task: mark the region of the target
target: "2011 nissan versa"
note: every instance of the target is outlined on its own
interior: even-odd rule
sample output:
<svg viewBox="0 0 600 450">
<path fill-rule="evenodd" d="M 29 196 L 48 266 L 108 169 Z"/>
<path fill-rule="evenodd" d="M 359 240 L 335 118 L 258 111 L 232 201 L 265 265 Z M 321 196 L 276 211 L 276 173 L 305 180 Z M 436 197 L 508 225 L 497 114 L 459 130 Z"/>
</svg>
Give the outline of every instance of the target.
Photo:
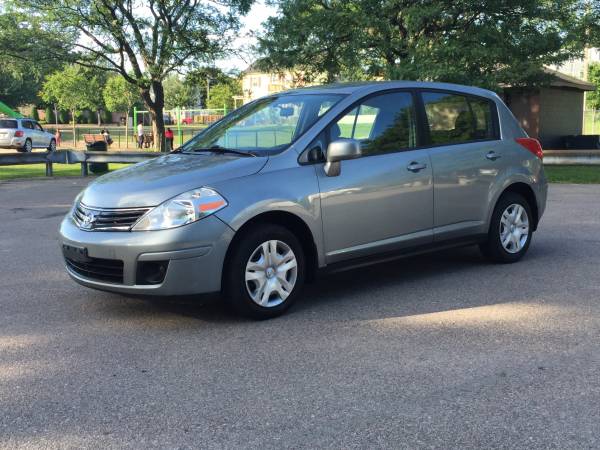
<svg viewBox="0 0 600 450">
<path fill-rule="evenodd" d="M 451 246 L 478 244 L 486 256 L 499 263 L 517 262 L 527 251 L 545 208 L 547 191 L 540 143 L 528 137 L 496 93 L 476 88 L 441 83 L 383 82 L 361 84 L 343 84 L 299 89 L 261 98 L 237 109 L 171 153 L 100 177 L 78 195 L 72 209 L 63 221 L 60 230 L 64 258 L 69 275 L 80 284 L 97 289 L 125 293 L 176 295 L 220 292 L 238 312 L 257 318 L 275 317 L 287 310 L 296 300 L 305 281 L 324 269 L 339 269 Z"/>
</svg>

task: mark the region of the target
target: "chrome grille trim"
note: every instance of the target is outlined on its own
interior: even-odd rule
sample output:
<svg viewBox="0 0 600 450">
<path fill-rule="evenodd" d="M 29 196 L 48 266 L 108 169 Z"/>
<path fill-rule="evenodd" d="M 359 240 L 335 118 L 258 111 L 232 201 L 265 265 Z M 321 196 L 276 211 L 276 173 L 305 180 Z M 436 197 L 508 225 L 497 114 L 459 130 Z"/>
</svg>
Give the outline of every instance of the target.
<svg viewBox="0 0 600 450">
<path fill-rule="evenodd" d="M 115 209 L 90 207 L 80 202 L 75 207 L 73 211 L 73 219 L 79 228 L 86 231 L 130 231 L 133 225 L 145 214 L 152 209 L 151 207 L 129 208 L 113 208 Z"/>
</svg>

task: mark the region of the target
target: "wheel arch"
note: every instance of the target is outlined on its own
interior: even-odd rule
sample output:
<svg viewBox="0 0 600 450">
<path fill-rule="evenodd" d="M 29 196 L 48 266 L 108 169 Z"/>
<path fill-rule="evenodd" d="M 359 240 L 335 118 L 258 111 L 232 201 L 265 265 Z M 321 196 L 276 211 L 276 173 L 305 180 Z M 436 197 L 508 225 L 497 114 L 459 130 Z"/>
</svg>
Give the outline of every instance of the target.
<svg viewBox="0 0 600 450">
<path fill-rule="evenodd" d="M 524 197 L 527 201 L 531 209 L 533 217 L 533 231 L 536 231 L 539 221 L 539 212 L 536 194 L 531 186 L 526 183 L 522 182 L 514 182 L 505 187 L 494 203 L 494 209 L 499 201 L 505 194 L 510 192 L 518 194 Z"/>
<path fill-rule="evenodd" d="M 297 237 L 301 245 L 305 255 L 306 269 L 306 278 L 309 282 L 314 279 L 318 268 L 318 252 L 314 237 L 307 223 L 297 215 L 287 211 L 273 211 L 263 212 L 251 218 L 242 224 L 237 230 L 233 238 L 228 247 L 225 257 L 222 278 L 222 286 L 223 285 L 233 251 L 248 231 L 263 224 L 272 224 L 281 226 L 287 229 Z"/>
</svg>

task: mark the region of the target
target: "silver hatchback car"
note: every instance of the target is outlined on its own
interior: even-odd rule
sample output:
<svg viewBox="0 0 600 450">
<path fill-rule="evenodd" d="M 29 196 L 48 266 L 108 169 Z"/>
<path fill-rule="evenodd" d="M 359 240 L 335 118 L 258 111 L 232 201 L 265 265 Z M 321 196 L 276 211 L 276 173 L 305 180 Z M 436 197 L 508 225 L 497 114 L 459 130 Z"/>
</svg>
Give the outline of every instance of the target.
<svg viewBox="0 0 600 450">
<path fill-rule="evenodd" d="M 68 273 L 76 282 L 92 288 L 123 293 L 177 295 L 219 292 L 239 312 L 259 319 L 280 315 L 294 303 L 304 283 L 321 270 L 340 269 L 451 246 L 477 244 L 489 259 L 503 263 L 517 262 L 526 252 L 545 208 L 547 189 L 540 144 L 527 136 L 497 94 L 477 88 L 438 83 L 384 82 L 313 87 L 281 93 L 256 100 L 234 111 L 170 154 L 101 176 L 80 193 L 60 229 L 63 253 Z"/>
<path fill-rule="evenodd" d="M 35 148 L 43 148 L 52 151 L 56 150 L 56 140 L 54 135 L 44 130 L 40 124 L 35 120 L 24 118 L 0 118 L 0 148 L 10 148 L 25 152 L 30 152 Z"/>
</svg>

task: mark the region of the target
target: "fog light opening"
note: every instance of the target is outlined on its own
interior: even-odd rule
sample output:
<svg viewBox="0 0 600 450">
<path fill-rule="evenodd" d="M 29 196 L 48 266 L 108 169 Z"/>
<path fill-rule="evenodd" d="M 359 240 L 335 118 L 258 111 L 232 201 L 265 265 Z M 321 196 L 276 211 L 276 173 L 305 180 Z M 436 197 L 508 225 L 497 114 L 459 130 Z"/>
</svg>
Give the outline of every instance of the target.
<svg viewBox="0 0 600 450">
<path fill-rule="evenodd" d="M 162 283 L 165 277 L 167 270 L 169 261 L 142 261 L 138 262 L 138 266 L 136 280 L 136 284 L 141 285 L 146 285 L 150 284 L 153 285 Z"/>
</svg>

